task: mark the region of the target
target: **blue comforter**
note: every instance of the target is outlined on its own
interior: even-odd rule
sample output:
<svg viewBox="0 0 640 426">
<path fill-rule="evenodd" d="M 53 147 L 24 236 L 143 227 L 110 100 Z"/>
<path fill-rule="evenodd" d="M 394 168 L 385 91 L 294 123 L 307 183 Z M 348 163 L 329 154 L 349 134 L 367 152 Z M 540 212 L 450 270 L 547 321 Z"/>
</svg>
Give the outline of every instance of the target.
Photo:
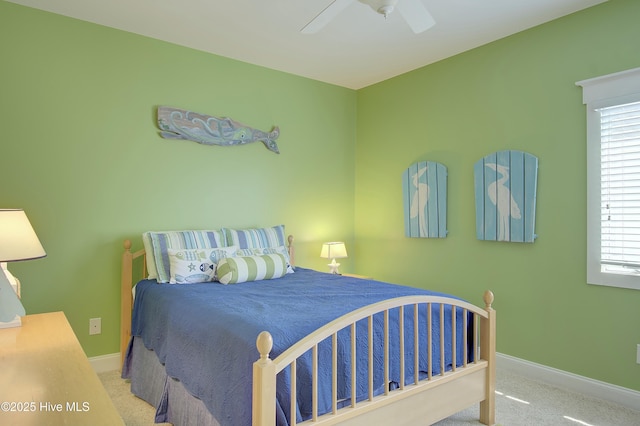
<svg viewBox="0 0 640 426">
<path fill-rule="evenodd" d="M 158 285 L 154 279 L 137 283 L 131 334 L 142 339 L 146 347 L 155 351 L 169 376 L 178 379 L 190 393 L 202 400 L 212 414 L 222 426 L 251 425 L 252 364 L 259 358 L 255 342 L 258 334 L 265 330 L 271 333 L 274 343 L 271 358 L 275 358 L 294 343 L 328 322 L 363 306 L 390 298 L 416 294 L 444 295 L 414 288 L 323 273 L 297 267 L 296 272 L 278 279 L 243 283 L 234 285 L 208 284 Z M 296 415 L 299 422 L 311 415 L 311 403 L 308 384 L 310 380 L 310 355 L 298 361 L 298 407 Z M 339 332 L 339 373 L 340 398 L 347 401 L 350 396 L 350 330 Z M 288 425 L 289 409 L 288 383 L 290 373 L 288 368 L 278 376 L 277 425 Z M 321 369 L 319 373 L 319 413 L 327 412 L 331 406 L 331 388 L 330 371 Z M 366 322 L 362 321 L 357 330 L 357 347 L 358 365 L 368 364 Z M 434 360 L 432 368 L 435 375 L 440 371 L 439 350 L 439 314 L 434 306 Z M 376 331 L 374 337 L 374 364 L 382 362 L 382 342 L 380 338 L 382 318 L 375 316 Z M 398 349 L 391 343 L 391 381 L 397 384 L 400 380 Z M 366 374 L 357 378 L 357 399 L 367 397 L 368 381 Z M 445 329 L 447 355 L 445 369 L 451 368 L 449 313 Z M 413 336 L 413 310 L 406 310 L 405 335 Z M 413 381 L 413 356 L 406 355 L 406 382 Z M 319 348 L 319 359 L 330 359 L 330 342 L 323 342 Z M 390 334 L 397 335 L 397 311 L 390 314 Z M 381 392 L 384 385 L 382 371 L 374 376 L 374 388 Z M 420 365 L 421 374 L 427 371 L 426 351 L 421 350 Z M 462 360 L 462 332 L 458 330 L 457 361 Z M 422 324 L 426 324 L 426 306 L 420 313 Z M 407 353 L 412 353 L 412 344 L 407 337 Z M 458 328 L 462 323 L 462 312 L 458 310 Z M 421 348 L 426 347 L 426 337 L 421 335 Z M 165 421 L 161 410 L 156 420 Z M 126 360 L 123 376 L 128 376 Z"/>
</svg>

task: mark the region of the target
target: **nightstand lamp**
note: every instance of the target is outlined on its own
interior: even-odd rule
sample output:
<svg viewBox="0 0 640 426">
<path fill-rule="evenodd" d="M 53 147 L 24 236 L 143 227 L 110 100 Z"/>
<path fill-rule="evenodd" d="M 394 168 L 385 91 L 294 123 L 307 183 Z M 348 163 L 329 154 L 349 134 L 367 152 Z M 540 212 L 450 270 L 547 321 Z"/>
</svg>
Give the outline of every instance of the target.
<svg viewBox="0 0 640 426">
<path fill-rule="evenodd" d="M 20 209 L 0 209 L 0 264 L 1 268 L 0 275 L 0 328 L 21 327 L 21 316 L 25 316 L 25 311 L 19 299 L 20 283 L 7 269 L 6 262 L 43 258 L 46 254 L 25 213 Z"/>
<path fill-rule="evenodd" d="M 339 274 L 338 267 L 341 265 L 335 261 L 336 258 L 347 258 L 347 253 L 345 245 L 343 242 L 328 242 L 323 244 L 320 256 L 321 258 L 332 259 L 332 262 L 328 265 L 330 269 L 330 273 L 335 274 Z"/>
</svg>

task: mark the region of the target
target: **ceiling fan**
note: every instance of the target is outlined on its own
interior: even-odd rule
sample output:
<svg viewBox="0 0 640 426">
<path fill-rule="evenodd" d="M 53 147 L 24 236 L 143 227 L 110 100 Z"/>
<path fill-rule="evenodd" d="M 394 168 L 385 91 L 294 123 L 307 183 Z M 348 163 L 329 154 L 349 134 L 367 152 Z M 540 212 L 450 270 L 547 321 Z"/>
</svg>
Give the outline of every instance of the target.
<svg viewBox="0 0 640 426">
<path fill-rule="evenodd" d="M 378 13 L 386 17 L 396 9 L 398 10 L 415 34 L 420 33 L 430 28 L 435 25 L 435 21 L 423 4 L 421 0 L 356 0 L 358 1 L 369 6 Z M 307 34 L 316 33 L 327 24 L 355 0 L 334 0 L 312 20 L 301 29 L 301 32 Z"/>
</svg>

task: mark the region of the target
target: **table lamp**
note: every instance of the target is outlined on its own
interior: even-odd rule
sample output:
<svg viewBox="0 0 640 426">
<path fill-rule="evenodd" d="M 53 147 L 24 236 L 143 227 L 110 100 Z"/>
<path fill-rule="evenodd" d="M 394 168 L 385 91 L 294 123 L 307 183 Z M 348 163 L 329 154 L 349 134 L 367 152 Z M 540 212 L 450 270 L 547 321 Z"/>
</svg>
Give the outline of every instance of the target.
<svg viewBox="0 0 640 426">
<path fill-rule="evenodd" d="M 21 316 L 25 316 L 25 311 L 20 301 L 20 282 L 8 271 L 6 262 L 35 259 L 47 256 L 25 213 L 22 209 L 0 209 L 0 312 L 0 328 L 21 327 Z"/>
<path fill-rule="evenodd" d="M 336 258 L 347 258 L 347 253 L 345 245 L 343 242 L 328 242 L 323 244 L 320 256 L 321 258 L 332 259 L 332 262 L 328 265 L 330 269 L 330 273 L 335 274 L 339 274 L 338 267 L 341 265 L 335 261 Z"/>
</svg>

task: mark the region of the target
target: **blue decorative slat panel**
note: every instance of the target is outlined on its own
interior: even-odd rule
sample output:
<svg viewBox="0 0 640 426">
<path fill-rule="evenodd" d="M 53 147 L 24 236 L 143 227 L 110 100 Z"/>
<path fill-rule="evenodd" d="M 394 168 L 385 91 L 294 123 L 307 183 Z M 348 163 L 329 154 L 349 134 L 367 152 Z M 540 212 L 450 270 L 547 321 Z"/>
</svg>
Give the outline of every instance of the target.
<svg viewBox="0 0 640 426">
<path fill-rule="evenodd" d="M 510 180 L 511 196 L 513 199 L 513 206 L 510 205 L 509 225 L 510 233 L 510 237 L 509 241 L 516 242 L 525 242 L 525 221 L 521 219 L 527 215 L 519 211 L 524 208 L 526 199 L 525 195 L 525 191 L 517 191 L 512 188 L 524 188 L 525 181 L 524 158 L 524 153 L 520 151 L 506 151 L 511 154 L 510 163 Z"/>
<path fill-rule="evenodd" d="M 485 186 L 484 181 L 484 161 L 480 160 L 474 164 L 474 188 L 476 212 L 476 229 L 477 239 L 481 240 L 485 240 L 484 214 L 485 210 L 484 201 L 484 190 Z"/>
<path fill-rule="evenodd" d="M 439 221 L 437 196 L 432 199 L 436 201 L 436 203 L 427 201 L 426 207 L 427 215 L 426 213 L 428 223 L 427 230 L 428 237 L 433 238 L 437 238 L 439 235 Z M 435 185 L 432 184 L 429 188 L 429 192 L 438 193 L 438 172 L 436 167 L 432 166 L 431 167 L 427 166 L 426 179 L 426 184 L 435 182 Z"/>
<path fill-rule="evenodd" d="M 497 219 L 496 204 L 492 200 L 497 198 L 497 186 L 490 183 L 497 181 L 497 174 L 496 170 L 491 168 L 487 169 L 486 164 L 496 164 L 496 155 L 495 153 L 485 157 L 484 180 L 485 185 L 483 202 L 485 211 L 484 216 L 485 240 L 495 240 L 498 238 L 497 227 Z"/>
<path fill-rule="evenodd" d="M 538 160 L 536 156 L 520 151 L 501 151 L 487 155 L 474 165 L 476 212 L 476 227 L 477 239 L 486 240 L 520 242 L 533 242 L 536 237 L 535 232 L 535 214 Z"/>
<path fill-rule="evenodd" d="M 447 169 L 443 164 L 428 161 L 411 164 L 403 174 L 403 194 L 405 225 L 405 236 L 410 237 L 437 238 L 444 238 L 448 232 L 446 226 L 447 182 Z"/>
<path fill-rule="evenodd" d="M 419 236 L 419 224 L 418 220 L 412 219 L 410 212 L 412 201 L 420 195 L 418 194 L 413 194 L 417 187 L 413 183 L 412 177 L 418 175 L 418 162 L 410 166 L 403 174 L 403 181 L 402 185 L 403 191 L 404 216 L 405 224 L 405 236 L 409 237 L 414 236 Z"/>
<path fill-rule="evenodd" d="M 526 219 L 525 222 L 525 242 L 532 242 L 537 236 L 535 233 L 535 217 L 537 193 L 538 158 L 532 155 L 528 154 L 524 156 L 524 164 L 525 176 L 533 176 L 536 178 L 526 179 L 524 184 L 525 196 L 525 206 L 524 210 Z"/>
<path fill-rule="evenodd" d="M 441 164 L 438 164 L 438 170 L 440 170 L 441 178 L 438 179 L 437 184 L 438 192 L 437 215 L 439 219 L 438 222 L 438 231 L 437 236 L 444 238 L 448 234 L 446 216 L 447 218 L 447 171 L 445 166 Z"/>
</svg>

